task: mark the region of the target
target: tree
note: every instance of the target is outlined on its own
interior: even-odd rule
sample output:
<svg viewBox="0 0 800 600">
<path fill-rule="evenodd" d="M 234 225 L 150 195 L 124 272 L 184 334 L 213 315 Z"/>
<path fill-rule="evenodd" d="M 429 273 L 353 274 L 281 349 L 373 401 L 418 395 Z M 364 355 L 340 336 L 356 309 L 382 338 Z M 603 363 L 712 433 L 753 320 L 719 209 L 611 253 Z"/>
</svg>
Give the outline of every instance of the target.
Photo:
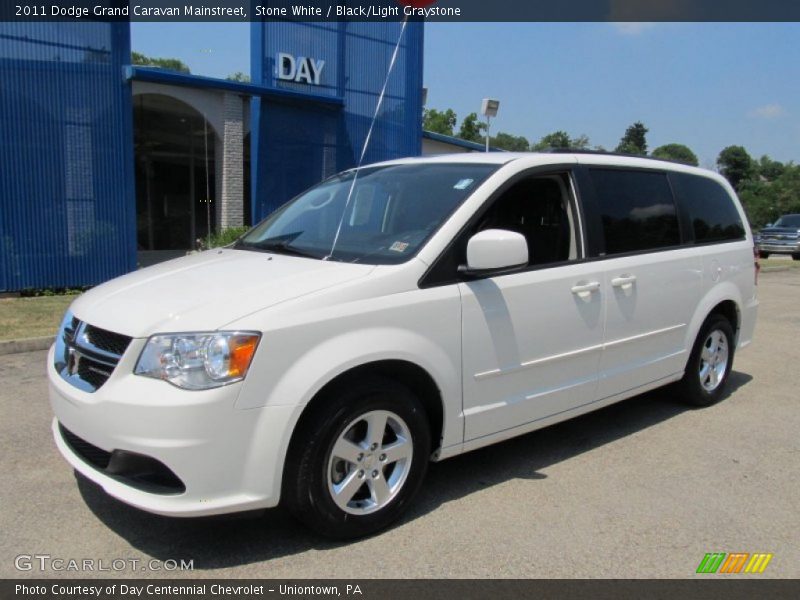
<svg viewBox="0 0 800 600">
<path fill-rule="evenodd" d="M 588 136 L 582 134 L 576 138 L 572 138 L 565 132 L 560 130 L 543 136 L 536 144 L 532 145 L 531 149 L 535 151 L 540 151 L 548 149 L 575 149 L 579 150 L 588 148 L 590 142 Z"/>
<path fill-rule="evenodd" d="M 755 172 L 754 164 L 752 159 L 745 149 L 741 146 L 728 146 L 722 150 L 717 159 L 717 165 L 720 171 L 729 181 L 738 192 L 741 182 L 750 178 Z"/>
<path fill-rule="evenodd" d="M 646 135 L 649 130 L 644 125 L 641 121 L 637 121 L 626 129 L 625 133 L 616 149 L 616 152 L 635 155 L 647 156 L 647 148 Z"/>
<path fill-rule="evenodd" d="M 499 132 L 498 134 L 490 139 L 491 145 L 495 147 L 510 151 L 519 152 L 524 152 L 530 149 L 529 141 L 523 136 L 516 136 L 503 132 Z"/>
<path fill-rule="evenodd" d="M 252 82 L 250 76 L 240 71 L 238 71 L 231 74 L 226 77 L 227 80 L 232 81 L 246 83 Z"/>
<path fill-rule="evenodd" d="M 132 64 L 144 66 L 152 66 L 168 70 L 184 73 L 191 73 L 189 68 L 182 60 L 175 58 L 168 58 L 150 57 L 138 52 L 132 51 L 131 56 Z"/>
<path fill-rule="evenodd" d="M 749 221 L 753 228 L 759 228 L 768 223 L 773 222 L 778 215 L 771 197 L 769 187 L 765 182 L 752 180 L 741 182 L 738 194 Z"/>
<path fill-rule="evenodd" d="M 692 150 L 683 144 L 671 143 L 659 147 L 652 151 L 652 156 L 656 158 L 671 160 L 694 166 L 699 166 L 698 158 Z"/>
<path fill-rule="evenodd" d="M 465 140 L 475 142 L 483 142 L 485 138 L 486 123 L 479 122 L 477 114 L 473 112 L 468 115 L 462 121 L 459 132 L 458 137 Z"/>
<path fill-rule="evenodd" d="M 772 181 L 766 181 L 761 176 L 740 180 L 738 192 L 750 222 L 755 227 L 760 227 L 772 222 L 782 215 L 792 213 L 800 213 L 800 166 L 789 163 L 785 165 L 781 174 Z"/>
<path fill-rule="evenodd" d="M 772 160 L 769 156 L 765 155 L 759 159 L 757 166 L 758 172 L 759 175 L 768 181 L 773 181 L 782 175 L 786 168 L 786 166 L 781 162 Z"/>
<path fill-rule="evenodd" d="M 423 129 L 435 133 L 452 136 L 454 135 L 454 129 L 457 118 L 456 114 L 451 108 L 444 111 L 439 111 L 435 109 L 425 109 L 423 115 Z"/>
<path fill-rule="evenodd" d="M 537 143 L 532 146 L 532 150 L 536 151 L 540 151 L 553 148 L 554 149 L 566 149 L 571 147 L 572 141 L 570 137 L 566 132 L 560 130 L 543 136 Z"/>
<path fill-rule="evenodd" d="M 588 136 L 582 133 L 579 137 L 571 139 L 571 148 L 578 150 L 583 150 L 588 149 L 590 144 L 590 140 Z"/>
</svg>

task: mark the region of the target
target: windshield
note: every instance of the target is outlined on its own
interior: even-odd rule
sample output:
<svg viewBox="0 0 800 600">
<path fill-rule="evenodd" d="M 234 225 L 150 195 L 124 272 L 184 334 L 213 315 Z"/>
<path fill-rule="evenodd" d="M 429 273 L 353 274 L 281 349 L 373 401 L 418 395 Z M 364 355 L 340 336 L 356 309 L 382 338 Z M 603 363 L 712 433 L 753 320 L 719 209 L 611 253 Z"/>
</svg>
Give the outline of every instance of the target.
<svg viewBox="0 0 800 600">
<path fill-rule="evenodd" d="M 774 223 L 773 227 L 783 227 L 800 228 L 800 215 L 786 215 L 781 217 Z"/>
<path fill-rule="evenodd" d="M 371 264 L 399 264 L 411 258 L 447 218 L 499 165 L 422 163 L 362 168 L 337 175 L 310 189 L 285 205 L 255 227 L 238 241 L 235 248 L 274 252 L 347 262 Z"/>
</svg>

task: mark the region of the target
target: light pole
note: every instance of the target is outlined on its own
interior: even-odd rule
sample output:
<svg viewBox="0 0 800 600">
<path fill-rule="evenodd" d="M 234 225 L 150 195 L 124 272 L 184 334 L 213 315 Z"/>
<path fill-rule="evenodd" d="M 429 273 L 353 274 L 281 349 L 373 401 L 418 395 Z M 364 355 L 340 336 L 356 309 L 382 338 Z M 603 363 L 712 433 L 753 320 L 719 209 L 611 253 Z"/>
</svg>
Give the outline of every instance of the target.
<svg viewBox="0 0 800 600">
<path fill-rule="evenodd" d="M 484 98 L 482 104 L 481 113 L 486 117 L 486 130 L 485 151 L 489 153 L 490 147 L 490 118 L 496 117 L 499 107 L 500 101 L 496 99 Z"/>
</svg>

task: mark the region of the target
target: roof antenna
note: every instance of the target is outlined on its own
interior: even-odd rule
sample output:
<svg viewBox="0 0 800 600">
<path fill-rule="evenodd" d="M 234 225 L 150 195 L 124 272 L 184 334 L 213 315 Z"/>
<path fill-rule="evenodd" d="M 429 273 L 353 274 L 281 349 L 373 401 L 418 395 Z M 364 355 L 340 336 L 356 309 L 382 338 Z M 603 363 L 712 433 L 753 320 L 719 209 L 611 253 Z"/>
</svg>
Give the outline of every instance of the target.
<svg viewBox="0 0 800 600">
<path fill-rule="evenodd" d="M 341 232 L 345 217 L 348 211 L 351 199 L 358 176 L 359 170 L 361 167 L 369 145 L 375 124 L 382 106 L 390 78 L 394 68 L 408 20 L 407 17 L 403 21 L 399 35 L 388 67 L 387 74 L 381 92 L 379 96 L 368 132 L 363 144 L 359 159 L 355 168 L 354 175 L 349 188 L 347 199 L 340 218 L 330 252 L 323 260 L 329 260 L 333 254 Z"/>
</svg>

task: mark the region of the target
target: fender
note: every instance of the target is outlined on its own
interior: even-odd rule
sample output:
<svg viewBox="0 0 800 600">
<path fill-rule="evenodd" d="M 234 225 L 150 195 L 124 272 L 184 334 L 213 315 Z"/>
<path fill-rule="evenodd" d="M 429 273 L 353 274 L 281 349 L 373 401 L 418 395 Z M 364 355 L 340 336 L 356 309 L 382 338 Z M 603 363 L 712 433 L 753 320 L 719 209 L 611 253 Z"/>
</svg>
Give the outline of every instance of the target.
<svg viewBox="0 0 800 600">
<path fill-rule="evenodd" d="M 717 284 L 708 291 L 698 304 L 697 308 L 686 330 L 686 336 L 684 344 L 687 349 L 687 353 L 691 352 L 693 346 L 697 336 L 702 325 L 715 306 L 725 301 L 733 301 L 736 306 L 739 317 L 739 325 L 741 325 L 741 314 L 743 302 L 739 289 L 735 283 L 731 281 L 725 281 Z M 738 328 L 737 326 L 736 335 L 738 344 Z"/>
<path fill-rule="evenodd" d="M 440 390 L 444 402 L 443 411 L 448 429 L 454 418 L 461 418 L 460 402 L 461 390 L 460 366 L 453 363 L 451 355 L 427 337 L 417 332 L 388 326 L 347 332 L 317 344 L 296 361 L 280 380 L 276 382 L 266 401 L 266 405 L 285 404 L 288 398 L 295 397 L 297 403 L 304 406 L 328 383 L 340 375 L 354 368 L 368 363 L 385 360 L 400 360 L 417 365 L 430 375 Z M 298 398 L 296 381 L 304 381 L 305 388 Z M 458 403 L 453 402 L 458 397 Z"/>
<path fill-rule="evenodd" d="M 357 331 L 347 332 L 314 345 L 292 365 L 272 387 L 264 400 L 263 411 L 256 407 L 236 406 L 241 410 L 252 410 L 264 424 L 259 424 L 259 431 L 267 427 L 271 408 L 291 409 L 289 421 L 283 430 L 277 454 L 272 453 L 272 463 L 279 466 L 270 474 L 263 474 L 272 480 L 267 485 L 268 489 L 279 490 L 281 483 L 283 467 L 291 438 L 305 407 L 329 382 L 352 369 L 369 363 L 386 360 L 399 360 L 417 365 L 429 374 L 438 388 L 442 399 L 443 424 L 442 447 L 459 447 L 463 442 L 463 422 L 460 365 L 454 364 L 449 354 L 427 337 L 413 331 L 389 327 L 376 327 Z M 254 467 L 247 472 L 258 472 L 264 453 L 254 446 L 249 455 Z M 266 436 L 254 435 L 254 442 Z M 256 488 L 264 484 L 255 481 Z"/>
</svg>

